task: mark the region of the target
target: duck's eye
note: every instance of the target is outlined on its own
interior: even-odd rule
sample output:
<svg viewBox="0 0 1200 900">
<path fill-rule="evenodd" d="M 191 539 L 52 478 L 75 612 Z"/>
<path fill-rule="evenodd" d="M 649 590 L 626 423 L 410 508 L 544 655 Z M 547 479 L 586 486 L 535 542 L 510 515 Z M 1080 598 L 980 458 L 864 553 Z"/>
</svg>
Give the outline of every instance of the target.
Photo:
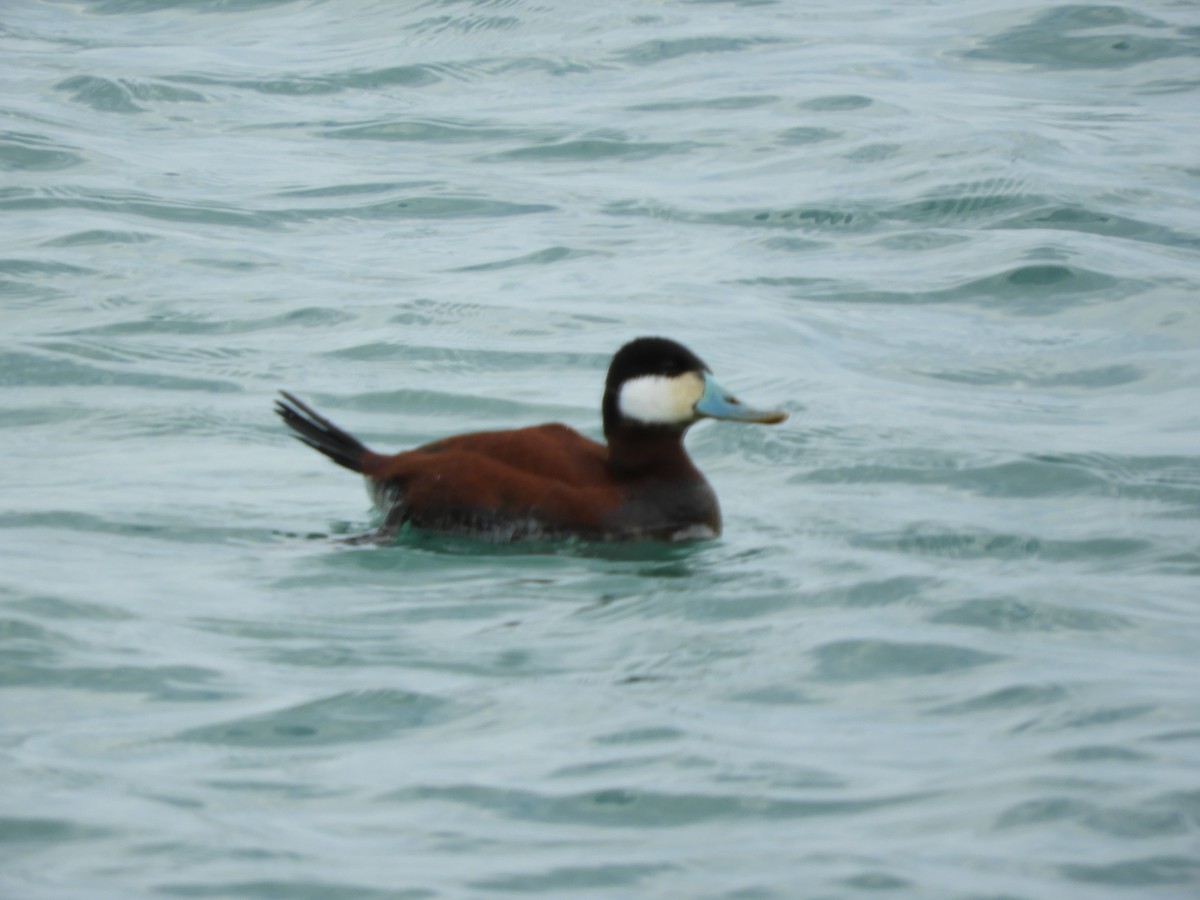
<svg viewBox="0 0 1200 900">
<path fill-rule="evenodd" d="M 661 363 L 660 368 L 660 373 L 669 376 L 674 376 L 679 374 L 683 371 L 683 367 L 676 361 L 667 360 Z"/>
</svg>

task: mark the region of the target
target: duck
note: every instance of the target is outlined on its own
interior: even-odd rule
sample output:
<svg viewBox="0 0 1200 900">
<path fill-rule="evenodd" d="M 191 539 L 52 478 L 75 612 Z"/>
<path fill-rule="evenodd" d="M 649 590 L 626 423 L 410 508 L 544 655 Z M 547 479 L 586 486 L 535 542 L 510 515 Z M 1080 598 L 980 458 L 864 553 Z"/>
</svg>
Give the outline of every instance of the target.
<svg viewBox="0 0 1200 900">
<path fill-rule="evenodd" d="M 577 538 L 588 541 L 690 541 L 712 539 L 722 534 L 722 517 L 716 493 L 688 455 L 682 440 L 690 427 L 702 419 L 774 425 L 788 418 L 785 411 L 760 409 L 744 404 L 717 382 L 708 366 L 684 345 L 665 337 L 639 337 L 625 344 L 614 355 L 608 369 L 601 406 L 604 442 L 596 441 L 561 423 L 460 434 L 390 455 L 375 452 L 289 392 L 282 391 L 274 409 L 295 438 L 345 468 L 362 475 L 384 519 L 373 537 L 389 541 L 404 528 L 480 538 L 493 543 Z"/>
</svg>

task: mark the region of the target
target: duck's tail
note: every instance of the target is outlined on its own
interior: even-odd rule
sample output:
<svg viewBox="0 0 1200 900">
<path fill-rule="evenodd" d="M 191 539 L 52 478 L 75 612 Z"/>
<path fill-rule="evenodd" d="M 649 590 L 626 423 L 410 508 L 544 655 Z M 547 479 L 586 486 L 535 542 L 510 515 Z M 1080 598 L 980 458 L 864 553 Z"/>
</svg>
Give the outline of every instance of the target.
<svg viewBox="0 0 1200 900">
<path fill-rule="evenodd" d="M 326 456 L 339 465 L 358 473 L 364 473 L 365 459 L 370 453 L 367 447 L 351 435 L 338 427 L 288 392 L 280 391 L 284 400 L 276 401 L 275 412 L 295 432 L 294 437 Z"/>
</svg>

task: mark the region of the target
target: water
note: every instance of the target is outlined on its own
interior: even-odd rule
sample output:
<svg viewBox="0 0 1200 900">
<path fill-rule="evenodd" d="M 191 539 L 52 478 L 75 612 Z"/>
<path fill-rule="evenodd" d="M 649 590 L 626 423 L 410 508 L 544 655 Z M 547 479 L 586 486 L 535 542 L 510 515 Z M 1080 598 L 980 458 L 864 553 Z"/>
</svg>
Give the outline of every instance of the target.
<svg viewBox="0 0 1200 900">
<path fill-rule="evenodd" d="M 522 2 L 13 1 L 0 13 L 0 434 L 3 442 L 0 895 L 13 898 L 822 897 L 1195 897 L 1200 883 L 1200 590 L 1200 168 L 1196 158 L 1200 17 L 1191 4 Z M 504 550 L 413 535 L 385 548 L 339 544 L 374 521 L 355 479 L 289 439 L 270 412 L 273 392 L 290 388 L 381 450 L 464 431 L 559 420 L 596 435 L 601 378 L 613 349 L 642 333 L 664 333 L 691 345 L 744 400 L 793 412 L 781 428 L 701 425 L 688 444 L 723 500 L 727 534 L 710 545 L 668 548 L 555 545 Z"/>
</svg>

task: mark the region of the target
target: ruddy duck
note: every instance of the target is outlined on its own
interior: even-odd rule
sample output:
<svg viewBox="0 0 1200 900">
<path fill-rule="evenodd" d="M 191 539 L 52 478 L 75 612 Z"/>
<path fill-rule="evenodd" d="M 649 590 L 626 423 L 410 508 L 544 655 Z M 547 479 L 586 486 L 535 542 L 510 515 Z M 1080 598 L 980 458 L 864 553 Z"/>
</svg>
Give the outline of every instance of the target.
<svg viewBox="0 0 1200 900">
<path fill-rule="evenodd" d="M 687 348 L 663 337 L 643 337 L 626 344 L 612 357 L 601 407 L 606 444 L 598 443 L 561 424 L 458 435 L 390 456 L 376 453 L 286 391 L 274 410 L 302 441 L 339 464 L 366 477 L 376 504 L 386 513 L 378 537 L 389 538 L 404 524 L 436 532 L 467 534 L 498 542 L 575 537 L 591 540 L 689 540 L 713 538 L 721 533 L 721 517 L 717 497 L 683 447 L 684 432 L 701 417 L 770 425 L 786 420 L 786 412 L 758 410 L 742 404 L 714 380 L 708 367 Z"/>
</svg>

